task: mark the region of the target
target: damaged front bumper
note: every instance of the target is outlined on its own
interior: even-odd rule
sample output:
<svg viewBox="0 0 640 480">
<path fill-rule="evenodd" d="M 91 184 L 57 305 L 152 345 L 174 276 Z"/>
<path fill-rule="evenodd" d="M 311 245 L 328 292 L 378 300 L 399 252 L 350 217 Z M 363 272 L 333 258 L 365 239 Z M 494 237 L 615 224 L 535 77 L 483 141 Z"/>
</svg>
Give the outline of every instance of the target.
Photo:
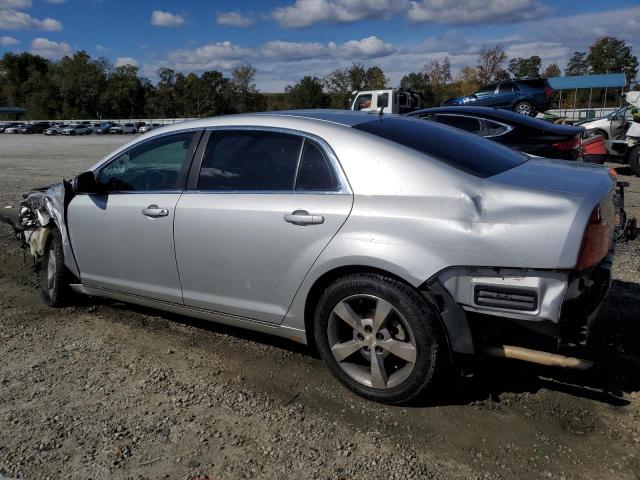
<svg viewBox="0 0 640 480">
<path fill-rule="evenodd" d="M 56 228 L 60 231 L 63 245 L 65 264 L 70 273 L 79 278 L 80 274 L 69 239 L 66 220 L 67 207 L 73 195 L 70 182 L 64 181 L 56 184 L 29 192 L 23 195 L 18 218 L 0 214 L 0 221 L 11 225 L 23 248 L 27 249 L 37 262 L 43 255 L 49 233 L 52 228 Z"/>
</svg>

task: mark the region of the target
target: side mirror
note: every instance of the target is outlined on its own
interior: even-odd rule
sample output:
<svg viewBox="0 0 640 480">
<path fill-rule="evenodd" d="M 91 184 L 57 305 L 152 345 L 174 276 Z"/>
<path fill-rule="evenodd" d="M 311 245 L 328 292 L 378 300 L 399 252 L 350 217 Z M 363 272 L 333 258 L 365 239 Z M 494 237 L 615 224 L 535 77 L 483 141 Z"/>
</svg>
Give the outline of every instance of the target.
<svg viewBox="0 0 640 480">
<path fill-rule="evenodd" d="M 76 177 L 73 182 L 73 187 L 74 193 L 79 194 L 92 194 L 99 193 L 99 186 L 95 176 L 94 172 L 88 171 L 82 173 Z"/>
</svg>

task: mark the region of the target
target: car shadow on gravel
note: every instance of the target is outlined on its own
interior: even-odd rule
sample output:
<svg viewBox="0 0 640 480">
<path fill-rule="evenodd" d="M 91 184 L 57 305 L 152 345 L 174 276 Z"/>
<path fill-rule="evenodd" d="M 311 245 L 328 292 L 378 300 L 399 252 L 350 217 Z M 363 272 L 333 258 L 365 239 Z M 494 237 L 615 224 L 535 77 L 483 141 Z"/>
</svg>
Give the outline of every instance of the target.
<svg viewBox="0 0 640 480">
<path fill-rule="evenodd" d="M 573 355 L 592 358 L 595 366 L 586 371 L 565 370 L 520 362 L 486 357 L 473 357 L 469 363 L 473 368 L 465 368 L 464 375 L 456 377 L 445 385 L 437 394 L 414 401 L 410 406 L 420 408 L 449 405 L 466 405 L 485 401 L 500 402 L 504 394 L 533 394 L 543 389 L 618 406 L 628 405 L 628 401 L 623 398 L 623 394 L 640 390 L 640 300 L 640 284 L 615 280 L 611 295 L 593 332 L 594 341 L 587 347 L 583 347 Z M 87 298 L 82 304 L 91 308 L 98 305 L 110 308 L 123 314 L 112 317 L 112 321 L 127 323 L 135 322 L 144 327 L 149 323 L 148 316 L 152 315 L 176 324 L 233 337 L 238 340 L 254 342 L 317 359 L 317 352 L 311 347 L 283 338 L 263 333 L 139 306 L 112 301 L 107 299 Z M 209 342 L 206 338 L 194 339 L 194 343 Z M 136 316 L 124 315 L 135 311 Z"/>
</svg>

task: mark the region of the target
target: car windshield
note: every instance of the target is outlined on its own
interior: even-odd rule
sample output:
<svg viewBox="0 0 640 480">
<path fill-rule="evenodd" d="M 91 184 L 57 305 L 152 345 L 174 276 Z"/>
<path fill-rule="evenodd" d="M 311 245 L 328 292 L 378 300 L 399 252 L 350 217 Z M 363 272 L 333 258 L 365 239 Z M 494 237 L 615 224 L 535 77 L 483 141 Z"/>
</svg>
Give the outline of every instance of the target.
<svg viewBox="0 0 640 480">
<path fill-rule="evenodd" d="M 352 127 L 392 141 L 413 149 L 443 162 L 457 169 L 476 176 L 484 178 L 492 176 L 515 167 L 527 161 L 527 156 L 489 140 L 443 125 L 418 119 L 391 117 L 385 117 Z"/>
</svg>

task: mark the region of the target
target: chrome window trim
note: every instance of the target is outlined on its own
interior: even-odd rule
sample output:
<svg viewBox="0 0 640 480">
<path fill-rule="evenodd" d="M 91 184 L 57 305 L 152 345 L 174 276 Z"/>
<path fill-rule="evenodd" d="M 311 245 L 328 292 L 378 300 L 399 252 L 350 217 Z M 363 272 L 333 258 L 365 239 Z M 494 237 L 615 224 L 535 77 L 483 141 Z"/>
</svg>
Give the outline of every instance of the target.
<svg viewBox="0 0 640 480">
<path fill-rule="evenodd" d="M 322 150 L 326 157 L 329 161 L 338 181 L 339 189 L 328 191 L 312 191 L 296 190 L 293 188 L 289 190 L 227 190 L 223 191 L 213 190 L 186 189 L 184 193 L 215 194 L 288 194 L 307 195 L 311 194 L 320 195 L 353 194 L 351 187 L 339 161 L 333 150 L 327 142 L 319 136 L 299 130 L 280 127 L 276 127 L 252 125 L 225 125 L 223 126 L 211 126 L 205 128 L 206 132 L 221 131 L 229 130 L 262 131 L 280 133 L 299 136 L 303 139 L 315 142 Z M 199 161 L 198 169 L 200 169 L 202 162 L 202 158 L 193 161 Z M 303 152 L 301 147 L 300 155 Z M 299 156 L 298 165 L 300 160 Z"/>
<path fill-rule="evenodd" d="M 90 170 L 95 173 L 103 168 L 109 164 L 120 156 L 141 145 L 150 141 L 172 135 L 184 133 L 189 132 L 195 132 L 204 130 L 204 127 L 193 127 L 185 129 L 178 130 L 174 130 L 160 134 L 156 134 L 150 137 L 146 138 L 138 137 L 142 139 L 141 140 L 131 145 L 127 148 L 113 155 L 101 162 Z"/>
<path fill-rule="evenodd" d="M 171 131 L 155 135 L 137 142 L 131 145 L 127 148 L 113 155 L 89 171 L 93 172 L 97 179 L 101 170 L 120 157 L 135 148 L 151 141 L 169 136 L 190 132 L 202 132 L 205 130 L 201 127 L 197 127 Z M 140 194 L 181 194 L 185 189 L 173 189 L 169 190 L 158 190 L 136 191 L 109 191 L 105 195 Z M 202 136 L 201 134 L 192 150 L 189 157 L 186 162 L 190 169 L 196 151 Z"/>
<path fill-rule="evenodd" d="M 514 127 L 496 120 L 479 117 L 473 115 L 469 115 L 453 113 L 444 113 L 434 112 L 433 115 L 438 116 L 438 115 L 442 116 L 457 117 L 469 118 L 477 120 L 481 122 L 485 121 L 488 122 L 492 122 L 501 126 L 507 130 L 499 134 L 495 135 L 477 135 L 486 138 L 494 138 L 502 136 L 514 130 Z"/>
</svg>

